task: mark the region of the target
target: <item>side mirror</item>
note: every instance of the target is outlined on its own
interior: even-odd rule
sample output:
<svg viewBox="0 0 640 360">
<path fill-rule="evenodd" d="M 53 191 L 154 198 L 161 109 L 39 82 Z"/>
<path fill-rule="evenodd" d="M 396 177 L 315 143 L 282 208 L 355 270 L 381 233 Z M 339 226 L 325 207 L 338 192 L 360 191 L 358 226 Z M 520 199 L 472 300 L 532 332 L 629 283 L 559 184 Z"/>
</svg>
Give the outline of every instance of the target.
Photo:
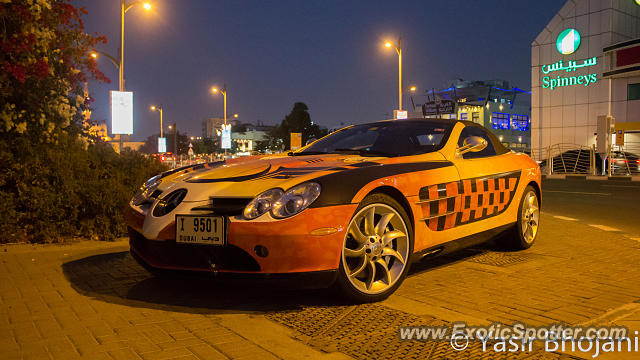
<svg viewBox="0 0 640 360">
<path fill-rule="evenodd" d="M 487 146 L 487 142 L 484 138 L 477 136 L 470 136 L 465 138 L 463 142 L 463 146 L 459 147 L 457 150 L 457 155 L 462 155 L 469 152 L 478 152 L 484 150 Z"/>
</svg>

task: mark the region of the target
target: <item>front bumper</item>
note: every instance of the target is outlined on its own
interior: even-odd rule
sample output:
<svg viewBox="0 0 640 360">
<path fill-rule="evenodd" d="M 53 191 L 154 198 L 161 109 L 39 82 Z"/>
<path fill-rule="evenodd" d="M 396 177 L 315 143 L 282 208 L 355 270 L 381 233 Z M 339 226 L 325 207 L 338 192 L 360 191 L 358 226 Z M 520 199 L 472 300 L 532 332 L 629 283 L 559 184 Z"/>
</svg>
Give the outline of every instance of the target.
<svg viewBox="0 0 640 360">
<path fill-rule="evenodd" d="M 129 230 L 131 250 L 139 259 L 149 266 L 159 269 L 221 273 L 267 274 L 287 274 L 332 271 L 338 269 L 346 227 L 357 205 L 349 204 L 337 206 L 318 208 L 309 208 L 299 214 L 288 219 L 264 221 L 246 221 L 230 217 L 227 228 L 227 245 L 217 246 L 175 243 L 175 223 L 172 221 L 159 232 L 156 239 L 144 238 L 142 232 L 146 216 L 129 207 L 125 215 Z M 334 228 L 335 232 L 325 235 L 311 235 L 312 231 L 322 228 Z M 260 246 L 268 250 L 268 256 L 259 256 L 255 249 Z"/>
<path fill-rule="evenodd" d="M 276 274 L 256 273 L 241 273 L 212 271 L 208 272 L 200 272 L 177 270 L 169 270 L 152 266 L 144 259 L 132 248 L 131 253 L 132 257 L 142 266 L 151 272 L 156 274 L 160 272 L 171 272 L 171 274 L 188 275 L 203 274 L 220 281 L 242 281 L 245 283 L 258 285 L 275 285 L 305 289 L 317 289 L 329 287 L 334 283 L 337 277 L 337 270 L 316 271 L 312 272 Z"/>
</svg>

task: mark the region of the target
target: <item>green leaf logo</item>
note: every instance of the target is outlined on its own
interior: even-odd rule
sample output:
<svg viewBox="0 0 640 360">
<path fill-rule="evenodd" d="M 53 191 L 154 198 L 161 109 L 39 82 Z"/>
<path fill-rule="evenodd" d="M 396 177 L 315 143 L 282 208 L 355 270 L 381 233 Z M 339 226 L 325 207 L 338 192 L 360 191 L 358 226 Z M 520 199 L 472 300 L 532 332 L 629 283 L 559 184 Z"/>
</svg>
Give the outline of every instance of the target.
<svg viewBox="0 0 640 360">
<path fill-rule="evenodd" d="M 581 39 L 580 35 L 577 30 L 573 29 L 566 29 L 560 33 L 557 39 L 556 44 L 557 49 L 560 53 L 564 55 L 568 55 L 574 53 L 578 48 L 580 44 Z"/>
</svg>

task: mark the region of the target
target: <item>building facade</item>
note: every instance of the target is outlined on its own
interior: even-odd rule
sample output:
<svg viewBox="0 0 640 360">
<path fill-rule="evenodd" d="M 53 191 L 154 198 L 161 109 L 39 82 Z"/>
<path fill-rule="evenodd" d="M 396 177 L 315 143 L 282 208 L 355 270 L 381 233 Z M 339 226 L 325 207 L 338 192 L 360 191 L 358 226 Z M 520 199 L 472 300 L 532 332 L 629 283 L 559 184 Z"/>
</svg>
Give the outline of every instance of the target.
<svg viewBox="0 0 640 360">
<path fill-rule="evenodd" d="M 622 128 L 640 120 L 640 40 L 640 4 L 634 0 L 569 0 L 539 34 L 531 46 L 531 77 L 532 81 L 531 112 L 532 147 L 541 150 L 556 144 L 573 144 L 579 146 L 593 146 L 596 142 L 598 116 L 610 115 L 615 118 L 616 128 Z M 637 141 L 637 134 L 630 130 L 625 134 L 627 143 Z"/>
<path fill-rule="evenodd" d="M 215 138 L 219 136 L 217 132 L 221 130 L 222 125 L 225 123 L 224 118 L 204 118 L 202 121 L 202 137 L 210 139 Z M 237 119 L 227 119 L 227 123 L 232 125 L 232 128 L 239 123 Z"/>
<path fill-rule="evenodd" d="M 249 153 L 256 150 L 258 143 L 266 140 L 268 132 L 271 127 L 249 124 L 243 124 L 247 131 L 241 132 L 233 132 L 232 130 L 231 136 L 232 140 L 237 144 L 238 151 L 244 153 Z"/>
<path fill-rule="evenodd" d="M 531 144 L 530 117 L 530 92 L 509 85 L 509 81 L 501 80 L 471 81 L 455 80 L 449 88 L 438 91 L 432 90 L 427 92 L 427 102 L 422 105 L 422 115 L 428 118 L 447 118 L 472 121 L 483 126 L 493 132 L 506 147 L 516 151 L 528 152 Z"/>
</svg>

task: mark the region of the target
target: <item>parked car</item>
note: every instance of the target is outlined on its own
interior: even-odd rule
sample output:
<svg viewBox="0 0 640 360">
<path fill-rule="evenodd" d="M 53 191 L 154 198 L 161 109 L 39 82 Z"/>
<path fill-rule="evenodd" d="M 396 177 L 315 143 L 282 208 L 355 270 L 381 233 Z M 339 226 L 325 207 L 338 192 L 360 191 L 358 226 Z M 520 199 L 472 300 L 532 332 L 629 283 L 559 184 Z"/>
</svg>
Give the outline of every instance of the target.
<svg viewBox="0 0 640 360">
<path fill-rule="evenodd" d="M 626 152 L 616 151 L 612 153 L 612 174 L 621 175 L 640 174 L 640 157 L 632 153 Z M 608 159 L 605 163 L 605 166 L 608 166 Z M 600 164 L 602 163 L 600 159 Z"/>
<path fill-rule="evenodd" d="M 412 119 L 373 122 L 341 129 L 294 152 L 259 157 L 230 159 L 172 170 L 149 179 L 131 201 L 125 216 L 129 228 L 131 253 L 144 266 L 153 272 L 182 271 L 228 274 L 258 275 L 268 279 L 294 277 L 306 287 L 333 286 L 354 301 L 377 301 L 385 298 L 395 291 L 406 276 L 411 263 L 429 254 L 443 253 L 481 242 L 500 234 L 501 243 L 515 249 L 526 249 L 535 242 L 539 227 L 540 187 L 540 168 L 528 155 L 508 151 L 491 132 L 473 122 L 439 119 Z"/>
</svg>

